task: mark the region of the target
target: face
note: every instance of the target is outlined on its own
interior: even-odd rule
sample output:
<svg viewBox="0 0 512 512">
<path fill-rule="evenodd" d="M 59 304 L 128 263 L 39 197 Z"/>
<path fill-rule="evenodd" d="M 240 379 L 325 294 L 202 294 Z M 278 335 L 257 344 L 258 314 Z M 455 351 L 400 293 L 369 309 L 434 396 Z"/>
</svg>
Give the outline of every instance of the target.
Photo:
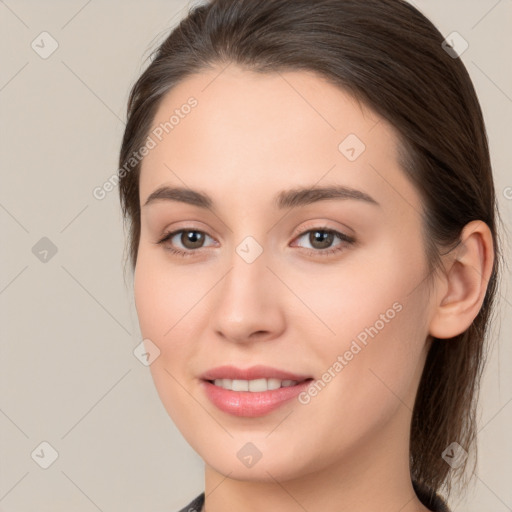
<svg viewBox="0 0 512 512">
<path fill-rule="evenodd" d="M 236 479 L 268 480 L 270 474 L 282 481 L 337 464 L 368 446 L 382 446 L 381 440 L 405 444 L 414 397 L 424 363 L 431 307 L 428 300 L 427 265 L 421 227 L 419 195 L 398 165 L 396 132 L 387 123 L 343 91 L 309 72 L 258 74 L 232 66 L 191 76 L 167 93 L 153 121 L 151 149 L 143 161 L 140 178 L 141 234 L 134 280 L 136 310 L 145 344 L 160 353 L 149 367 L 161 400 L 182 434 L 209 466 Z M 183 188 L 186 194 L 167 191 L 147 200 L 160 187 Z M 193 192 L 205 195 L 211 202 L 203 205 Z"/>
</svg>

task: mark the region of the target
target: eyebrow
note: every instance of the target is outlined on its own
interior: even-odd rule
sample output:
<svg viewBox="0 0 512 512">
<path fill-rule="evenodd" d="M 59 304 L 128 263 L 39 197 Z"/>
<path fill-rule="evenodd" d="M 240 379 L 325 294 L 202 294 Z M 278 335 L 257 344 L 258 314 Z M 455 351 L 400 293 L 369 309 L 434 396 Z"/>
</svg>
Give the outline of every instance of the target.
<svg viewBox="0 0 512 512">
<path fill-rule="evenodd" d="M 339 185 L 331 186 L 298 188 L 282 191 L 275 196 L 273 203 L 277 209 L 296 208 L 320 201 L 336 199 L 339 200 L 345 200 L 349 199 L 361 201 L 371 205 L 381 206 L 378 202 L 369 195 L 359 190 Z M 161 186 L 150 194 L 143 206 L 146 206 L 157 201 L 164 200 L 180 202 L 206 209 L 212 209 L 215 203 L 208 194 L 190 189 L 181 187 Z"/>
</svg>

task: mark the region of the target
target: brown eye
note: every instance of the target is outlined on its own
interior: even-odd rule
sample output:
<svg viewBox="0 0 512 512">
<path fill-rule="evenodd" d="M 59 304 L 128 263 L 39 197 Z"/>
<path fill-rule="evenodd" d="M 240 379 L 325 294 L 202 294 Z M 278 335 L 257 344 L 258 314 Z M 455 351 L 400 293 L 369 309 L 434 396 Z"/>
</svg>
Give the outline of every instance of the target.
<svg viewBox="0 0 512 512">
<path fill-rule="evenodd" d="M 306 231 L 297 237 L 298 240 L 307 236 L 307 241 L 311 247 L 304 247 L 304 249 L 309 249 L 308 253 L 313 256 L 319 255 L 324 256 L 335 253 L 338 253 L 344 250 L 349 246 L 355 243 L 355 239 L 349 236 L 335 230 L 323 228 L 317 228 Z M 337 239 L 341 242 L 333 246 L 333 242 Z"/>
<path fill-rule="evenodd" d="M 205 233 L 196 229 L 182 229 L 166 233 L 159 241 L 155 242 L 164 246 L 166 250 L 176 255 L 185 256 L 193 255 L 200 252 L 197 250 L 203 248 L 206 237 L 211 238 Z"/>
<path fill-rule="evenodd" d="M 334 233 L 324 230 L 313 230 L 309 232 L 309 241 L 314 248 L 320 249 L 324 249 L 329 248 L 335 238 Z"/>
<path fill-rule="evenodd" d="M 196 249 L 201 247 L 204 242 L 205 234 L 199 231 L 193 230 L 182 230 L 179 239 L 185 248 L 190 249 Z"/>
</svg>

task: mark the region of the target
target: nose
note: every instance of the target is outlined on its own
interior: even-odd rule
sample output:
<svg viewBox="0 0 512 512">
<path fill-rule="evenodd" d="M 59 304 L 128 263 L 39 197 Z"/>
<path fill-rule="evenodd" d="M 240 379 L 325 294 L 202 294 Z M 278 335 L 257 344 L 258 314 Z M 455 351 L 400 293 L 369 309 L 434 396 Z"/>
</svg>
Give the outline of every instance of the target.
<svg viewBox="0 0 512 512">
<path fill-rule="evenodd" d="M 281 335 L 285 328 L 285 322 L 284 305 L 286 288 L 267 266 L 268 260 L 264 252 L 253 261 L 249 262 L 235 252 L 230 260 L 230 269 L 218 285 L 211 299 L 214 304 L 211 319 L 212 325 L 216 335 L 228 341 L 242 343 L 275 339 Z"/>
</svg>

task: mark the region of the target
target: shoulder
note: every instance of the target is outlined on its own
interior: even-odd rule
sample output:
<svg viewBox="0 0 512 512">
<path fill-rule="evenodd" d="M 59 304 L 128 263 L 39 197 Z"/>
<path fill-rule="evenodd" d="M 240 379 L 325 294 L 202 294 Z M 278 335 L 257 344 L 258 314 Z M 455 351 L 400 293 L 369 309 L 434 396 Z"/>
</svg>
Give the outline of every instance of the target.
<svg viewBox="0 0 512 512">
<path fill-rule="evenodd" d="M 413 486 L 416 493 L 421 502 L 431 510 L 434 512 L 451 512 L 447 504 L 441 496 L 431 491 L 424 486 L 420 485 L 413 481 Z M 203 491 L 187 505 L 178 512 L 201 512 L 204 502 L 205 495 Z"/>
<path fill-rule="evenodd" d="M 203 491 L 202 493 L 195 498 L 186 506 L 179 511 L 180 512 L 201 512 L 204 502 L 204 500 L 205 496 Z"/>
</svg>

